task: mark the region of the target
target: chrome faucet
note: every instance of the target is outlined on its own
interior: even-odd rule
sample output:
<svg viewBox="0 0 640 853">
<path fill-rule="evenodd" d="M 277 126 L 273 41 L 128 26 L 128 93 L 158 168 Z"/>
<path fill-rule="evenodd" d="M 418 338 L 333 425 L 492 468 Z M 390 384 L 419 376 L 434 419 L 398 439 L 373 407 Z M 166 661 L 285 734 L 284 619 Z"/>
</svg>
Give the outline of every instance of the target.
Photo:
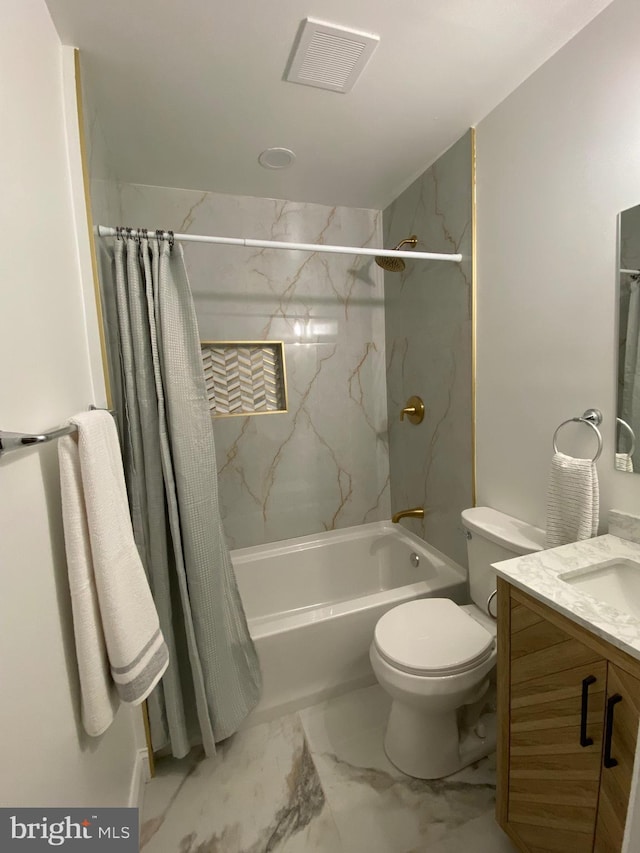
<svg viewBox="0 0 640 853">
<path fill-rule="evenodd" d="M 403 510 L 393 514 L 392 519 L 392 523 L 397 524 L 403 517 L 420 518 L 420 519 L 424 518 L 424 510 L 421 506 L 409 509 Z"/>
</svg>

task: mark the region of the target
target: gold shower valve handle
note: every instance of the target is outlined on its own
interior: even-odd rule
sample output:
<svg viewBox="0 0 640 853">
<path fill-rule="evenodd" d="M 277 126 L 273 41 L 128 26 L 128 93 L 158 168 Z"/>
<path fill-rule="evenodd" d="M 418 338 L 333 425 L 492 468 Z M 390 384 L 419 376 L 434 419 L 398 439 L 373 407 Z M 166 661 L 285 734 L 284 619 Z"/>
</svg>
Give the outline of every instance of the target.
<svg viewBox="0 0 640 853">
<path fill-rule="evenodd" d="M 419 424 L 423 421 L 425 412 L 425 407 L 421 398 L 414 395 L 409 398 L 405 406 L 401 411 L 400 416 L 400 421 L 404 420 L 405 414 L 410 423 L 415 425 Z"/>
</svg>

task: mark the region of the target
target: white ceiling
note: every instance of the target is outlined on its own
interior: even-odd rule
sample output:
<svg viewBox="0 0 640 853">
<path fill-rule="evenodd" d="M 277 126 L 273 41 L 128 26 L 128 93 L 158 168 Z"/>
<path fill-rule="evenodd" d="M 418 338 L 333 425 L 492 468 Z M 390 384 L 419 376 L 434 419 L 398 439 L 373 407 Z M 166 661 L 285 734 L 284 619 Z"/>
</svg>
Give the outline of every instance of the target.
<svg viewBox="0 0 640 853">
<path fill-rule="evenodd" d="M 113 171 L 122 181 L 360 207 L 383 208 L 472 125 L 477 123 L 526 78 L 612 1 L 606 0 L 353 0 L 135 0 L 46 0 L 63 43 L 81 48 L 85 86 L 89 86 L 111 155 Z M 307 16 L 380 35 L 380 44 L 351 93 L 341 94 L 286 82 L 282 78 L 301 20 Z M 289 170 L 264 170 L 256 161 L 262 149 L 275 146 L 294 149 L 298 159 Z"/>
</svg>

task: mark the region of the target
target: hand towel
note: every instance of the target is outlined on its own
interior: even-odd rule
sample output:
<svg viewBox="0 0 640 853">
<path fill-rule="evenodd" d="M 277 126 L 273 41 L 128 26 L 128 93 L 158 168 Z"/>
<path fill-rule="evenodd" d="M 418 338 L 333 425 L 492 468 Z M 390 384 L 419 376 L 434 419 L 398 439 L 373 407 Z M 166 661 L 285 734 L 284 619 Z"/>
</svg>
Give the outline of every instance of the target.
<svg viewBox="0 0 640 853">
<path fill-rule="evenodd" d="M 113 720 L 120 700 L 134 705 L 142 702 L 154 688 L 168 666 L 169 656 L 145 573 L 135 545 L 129 512 L 119 443 L 113 417 L 106 411 L 90 411 L 70 418 L 77 428 L 77 435 L 63 436 L 58 443 L 64 530 L 82 700 L 83 724 L 89 735 L 96 736 L 104 732 Z"/>
<path fill-rule="evenodd" d="M 550 548 L 595 536 L 597 532 L 599 516 L 599 489 L 596 465 L 591 459 L 574 458 L 558 452 L 553 455 L 549 480 L 547 500 L 546 547 Z"/>
<path fill-rule="evenodd" d="M 616 452 L 615 457 L 615 468 L 618 470 L 628 472 L 632 472 L 634 471 L 632 458 L 629 453 Z"/>
</svg>

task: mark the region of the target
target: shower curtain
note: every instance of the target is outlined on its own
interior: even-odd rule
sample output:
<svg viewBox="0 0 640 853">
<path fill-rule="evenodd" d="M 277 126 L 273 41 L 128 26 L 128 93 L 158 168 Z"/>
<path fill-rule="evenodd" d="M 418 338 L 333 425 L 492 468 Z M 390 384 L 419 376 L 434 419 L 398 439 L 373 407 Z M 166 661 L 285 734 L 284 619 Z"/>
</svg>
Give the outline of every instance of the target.
<svg viewBox="0 0 640 853">
<path fill-rule="evenodd" d="M 195 743 L 202 743 L 207 755 L 215 754 L 215 744 L 233 733 L 260 698 L 261 680 L 257 656 L 249 634 L 219 514 L 214 436 L 202 369 L 198 329 L 181 246 L 155 236 L 135 238 L 123 231 L 115 241 L 112 258 L 113 289 L 105 287 L 105 308 L 112 366 L 120 360 L 113 387 L 136 543 L 149 580 L 170 654 L 170 666 L 148 702 L 153 750 L 169 746 L 174 757 L 183 757 Z"/>
</svg>

